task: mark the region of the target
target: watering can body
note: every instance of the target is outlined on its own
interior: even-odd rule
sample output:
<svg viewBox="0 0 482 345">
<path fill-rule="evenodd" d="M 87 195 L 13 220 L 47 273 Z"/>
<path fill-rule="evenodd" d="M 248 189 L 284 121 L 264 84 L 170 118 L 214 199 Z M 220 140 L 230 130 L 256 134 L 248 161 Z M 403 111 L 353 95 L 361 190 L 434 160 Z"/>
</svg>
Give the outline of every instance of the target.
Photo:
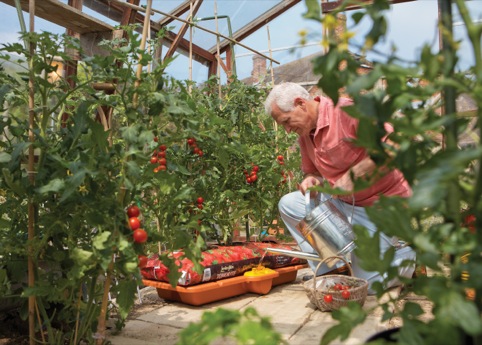
<svg viewBox="0 0 482 345">
<path fill-rule="evenodd" d="M 305 193 L 307 213 L 305 217 L 296 227 L 300 233 L 319 255 L 321 259 L 333 256 L 345 256 L 355 249 L 355 245 L 354 240 L 355 236 L 351 225 L 346 216 L 328 199 L 311 210 L 309 193 Z"/>
</svg>

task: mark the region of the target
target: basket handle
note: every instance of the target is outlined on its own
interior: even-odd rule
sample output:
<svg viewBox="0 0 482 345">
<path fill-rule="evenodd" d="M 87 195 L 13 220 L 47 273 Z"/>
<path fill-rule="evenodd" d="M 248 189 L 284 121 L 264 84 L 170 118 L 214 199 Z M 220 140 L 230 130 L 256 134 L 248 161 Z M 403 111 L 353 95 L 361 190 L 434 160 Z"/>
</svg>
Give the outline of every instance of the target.
<svg viewBox="0 0 482 345">
<path fill-rule="evenodd" d="M 344 257 L 340 256 L 330 256 L 332 257 L 328 257 L 319 262 L 314 273 L 315 275 L 313 278 L 313 289 L 316 290 L 316 273 L 322 264 L 329 261 L 336 259 L 344 261 L 347 266 L 348 266 L 349 270 L 350 276 L 353 276 L 353 271 L 351 267 L 351 265 Z"/>
</svg>

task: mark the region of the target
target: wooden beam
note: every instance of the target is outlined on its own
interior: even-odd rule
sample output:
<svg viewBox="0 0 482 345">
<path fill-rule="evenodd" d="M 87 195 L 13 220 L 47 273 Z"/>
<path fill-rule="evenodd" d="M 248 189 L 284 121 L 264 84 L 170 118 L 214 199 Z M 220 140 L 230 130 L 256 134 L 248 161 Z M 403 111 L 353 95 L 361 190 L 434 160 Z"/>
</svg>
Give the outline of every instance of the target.
<svg viewBox="0 0 482 345">
<path fill-rule="evenodd" d="M 44 0 L 35 2 L 35 15 L 48 21 L 66 28 L 80 34 L 86 33 L 110 31 L 113 30 L 113 27 L 95 18 L 85 14 L 83 12 L 63 3 L 58 0 Z M 29 12 L 29 0 L 20 0 L 22 11 Z M 1 2 L 15 7 L 15 0 L 0 0 Z"/>
<path fill-rule="evenodd" d="M 322 13 L 329 13 L 333 11 L 342 5 L 345 1 L 341 0 L 335 0 L 337 1 L 325 2 L 321 3 L 322 9 Z M 372 3 L 373 3 L 373 0 L 359 0 L 360 4 L 350 4 L 345 7 L 344 10 L 352 10 L 359 9 L 363 7 Z M 389 2 L 392 4 L 402 3 L 407 2 L 416 1 L 414 0 L 390 0 Z"/>
<path fill-rule="evenodd" d="M 193 55 L 194 60 L 206 65 L 216 60 L 215 56 L 209 52 L 197 45 L 193 43 L 192 45 Z M 189 47 L 189 41 L 181 37 L 178 44 L 179 50 L 180 53 L 188 57 Z M 167 32 L 165 39 L 171 44 L 176 39 L 177 35 L 171 32 Z"/>
<path fill-rule="evenodd" d="M 116 2 L 107 0 L 84 0 L 83 5 L 112 20 L 119 22 L 122 20 L 122 16 L 126 7 L 118 4 Z M 215 60 L 214 55 L 198 45 L 193 44 L 193 59 L 201 64 L 206 65 Z M 180 39 L 178 44 L 179 52 L 182 54 L 187 56 L 189 49 L 189 41 L 184 39 Z M 173 32 L 169 31 L 164 38 L 165 44 L 167 46 L 173 45 L 172 44 L 178 35 Z M 144 16 L 138 10 L 134 18 L 134 23 L 143 24 L 144 20 Z M 162 29 L 162 25 L 157 22 L 151 20 L 151 28 L 154 32 L 158 32 Z M 186 5 L 189 11 L 189 1 L 183 5 L 177 8 L 176 13 L 182 14 Z M 173 20 L 173 18 L 167 17 Z"/>
<path fill-rule="evenodd" d="M 179 17 L 185 13 L 190 10 L 190 1 L 188 0 L 182 3 L 182 4 L 171 11 L 170 12 L 173 16 L 178 17 Z M 167 16 L 158 21 L 158 25 L 164 26 L 174 21 L 175 19 L 171 17 Z"/>
<path fill-rule="evenodd" d="M 279 4 L 275 6 L 246 25 L 234 33 L 232 38 L 237 41 L 241 41 L 268 23 L 300 2 L 302 0 L 282 0 Z M 227 48 L 229 47 L 230 43 L 228 40 L 223 40 L 220 44 L 220 52 L 224 53 Z M 216 45 L 207 50 L 211 53 L 216 53 Z"/>
<path fill-rule="evenodd" d="M 165 59 L 171 57 L 177 49 L 179 45 L 180 40 L 181 40 L 189 27 L 189 23 L 184 23 L 182 27 L 180 29 L 175 39 L 172 43 L 167 52 L 164 58 Z M 191 15 L 194 17 L 198 11 L 200 7 L 203 2 L 203 0 L 196 0 L 196 1 L 193 6 Z M 187 19 L 192 22 L 192 20 L 191 16 Z"/>
<path fill-rule="evenodd" d="M 125 8 L 120 23 L 121 26 L 126 26 L 130 24 L 135 22 L 137 11 L 134 10 L 129 8 Z M 129 3 L 136 5 L 139 5 L 140 1 L 141 0 L 129 0 Z"/>
</svg>

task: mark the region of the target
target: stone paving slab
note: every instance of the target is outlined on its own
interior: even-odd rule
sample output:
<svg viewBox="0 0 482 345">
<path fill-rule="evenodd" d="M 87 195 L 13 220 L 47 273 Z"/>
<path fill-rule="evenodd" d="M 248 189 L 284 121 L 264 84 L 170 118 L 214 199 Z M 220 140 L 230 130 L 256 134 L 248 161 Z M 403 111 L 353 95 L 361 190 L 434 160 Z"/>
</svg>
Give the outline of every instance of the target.
<svg viewBox="0 0 482 345">
<path fill-rule="evenodd" d="M 243 310 L 249 307 L 254 307 L 260 315 L 270 318 L 272 325 L 290 345 L 318 345 L 323 335 L 329 328 L 337 323 L 331 316 L 330 312 L 321 312 L 310 302 L 302 286 L 302 277 L 307 274 L 311 274 L 311 270 L 307 268 L 298 271 L 297 279 L 293 282 L 273 287 L 267 295 L 259 295 L 250 293 L 200 306 L 192 306 L 177 302 L 165 301 L 157 296 L 155 289 L 150 290 L 151 298 L 157 298 L 159 305 L 154 302 L 146 312 L 129 319 L 120 334 L 112 334 L 107 338 L 115 345 L 175 345 L 178 340 L 178 333 L 190 323 L 200 321 L 203 313 L 208 310 L 213 311 L 219 308 Z M 348 339 L 331 343 L 335 345 L 360 345 L 370 336 L 375 333 L 388 328 L 388 324 L 381 322 L 382 310 L 375 309 L 376 303 L 375 297 L 368 296 L 364 306 L 368 310 L 373 309 L 364 324 L 355 328 Z M 388 292 L 387 296 L 397 297 L 401 289 L 393 289 Z M 227 345 L 231 344 L 224 339 L 213 343 L 213 345 Z"/>
</svg>

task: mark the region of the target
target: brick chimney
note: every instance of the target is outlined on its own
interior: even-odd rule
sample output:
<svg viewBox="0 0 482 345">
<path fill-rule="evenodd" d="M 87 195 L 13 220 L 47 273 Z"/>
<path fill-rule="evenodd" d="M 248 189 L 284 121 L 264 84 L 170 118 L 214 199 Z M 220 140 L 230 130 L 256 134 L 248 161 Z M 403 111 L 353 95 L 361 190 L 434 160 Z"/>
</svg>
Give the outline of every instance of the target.
<svg viewBox="0 0 482 345">
<path fill-rule="evenodd" d="M 253 69 L 251 73 L 251 77 L 252 77 L 254 83 L 258 82 L 264 78 L 266 76 L 267 72 L 267 65 L 266 60 L 265 58 L 257 54 L 253 56 Z"/>
<path fill-rule="evenodd" d="M 338 42 L 342 42 L 342 36 L 346 31 L 346 25 L 347 19 L 345 14 L 339 13 L 338 13 L 336 17 L 336 26 L 334 30 L 330 33 L 334 39 Z"/>
</svg>

